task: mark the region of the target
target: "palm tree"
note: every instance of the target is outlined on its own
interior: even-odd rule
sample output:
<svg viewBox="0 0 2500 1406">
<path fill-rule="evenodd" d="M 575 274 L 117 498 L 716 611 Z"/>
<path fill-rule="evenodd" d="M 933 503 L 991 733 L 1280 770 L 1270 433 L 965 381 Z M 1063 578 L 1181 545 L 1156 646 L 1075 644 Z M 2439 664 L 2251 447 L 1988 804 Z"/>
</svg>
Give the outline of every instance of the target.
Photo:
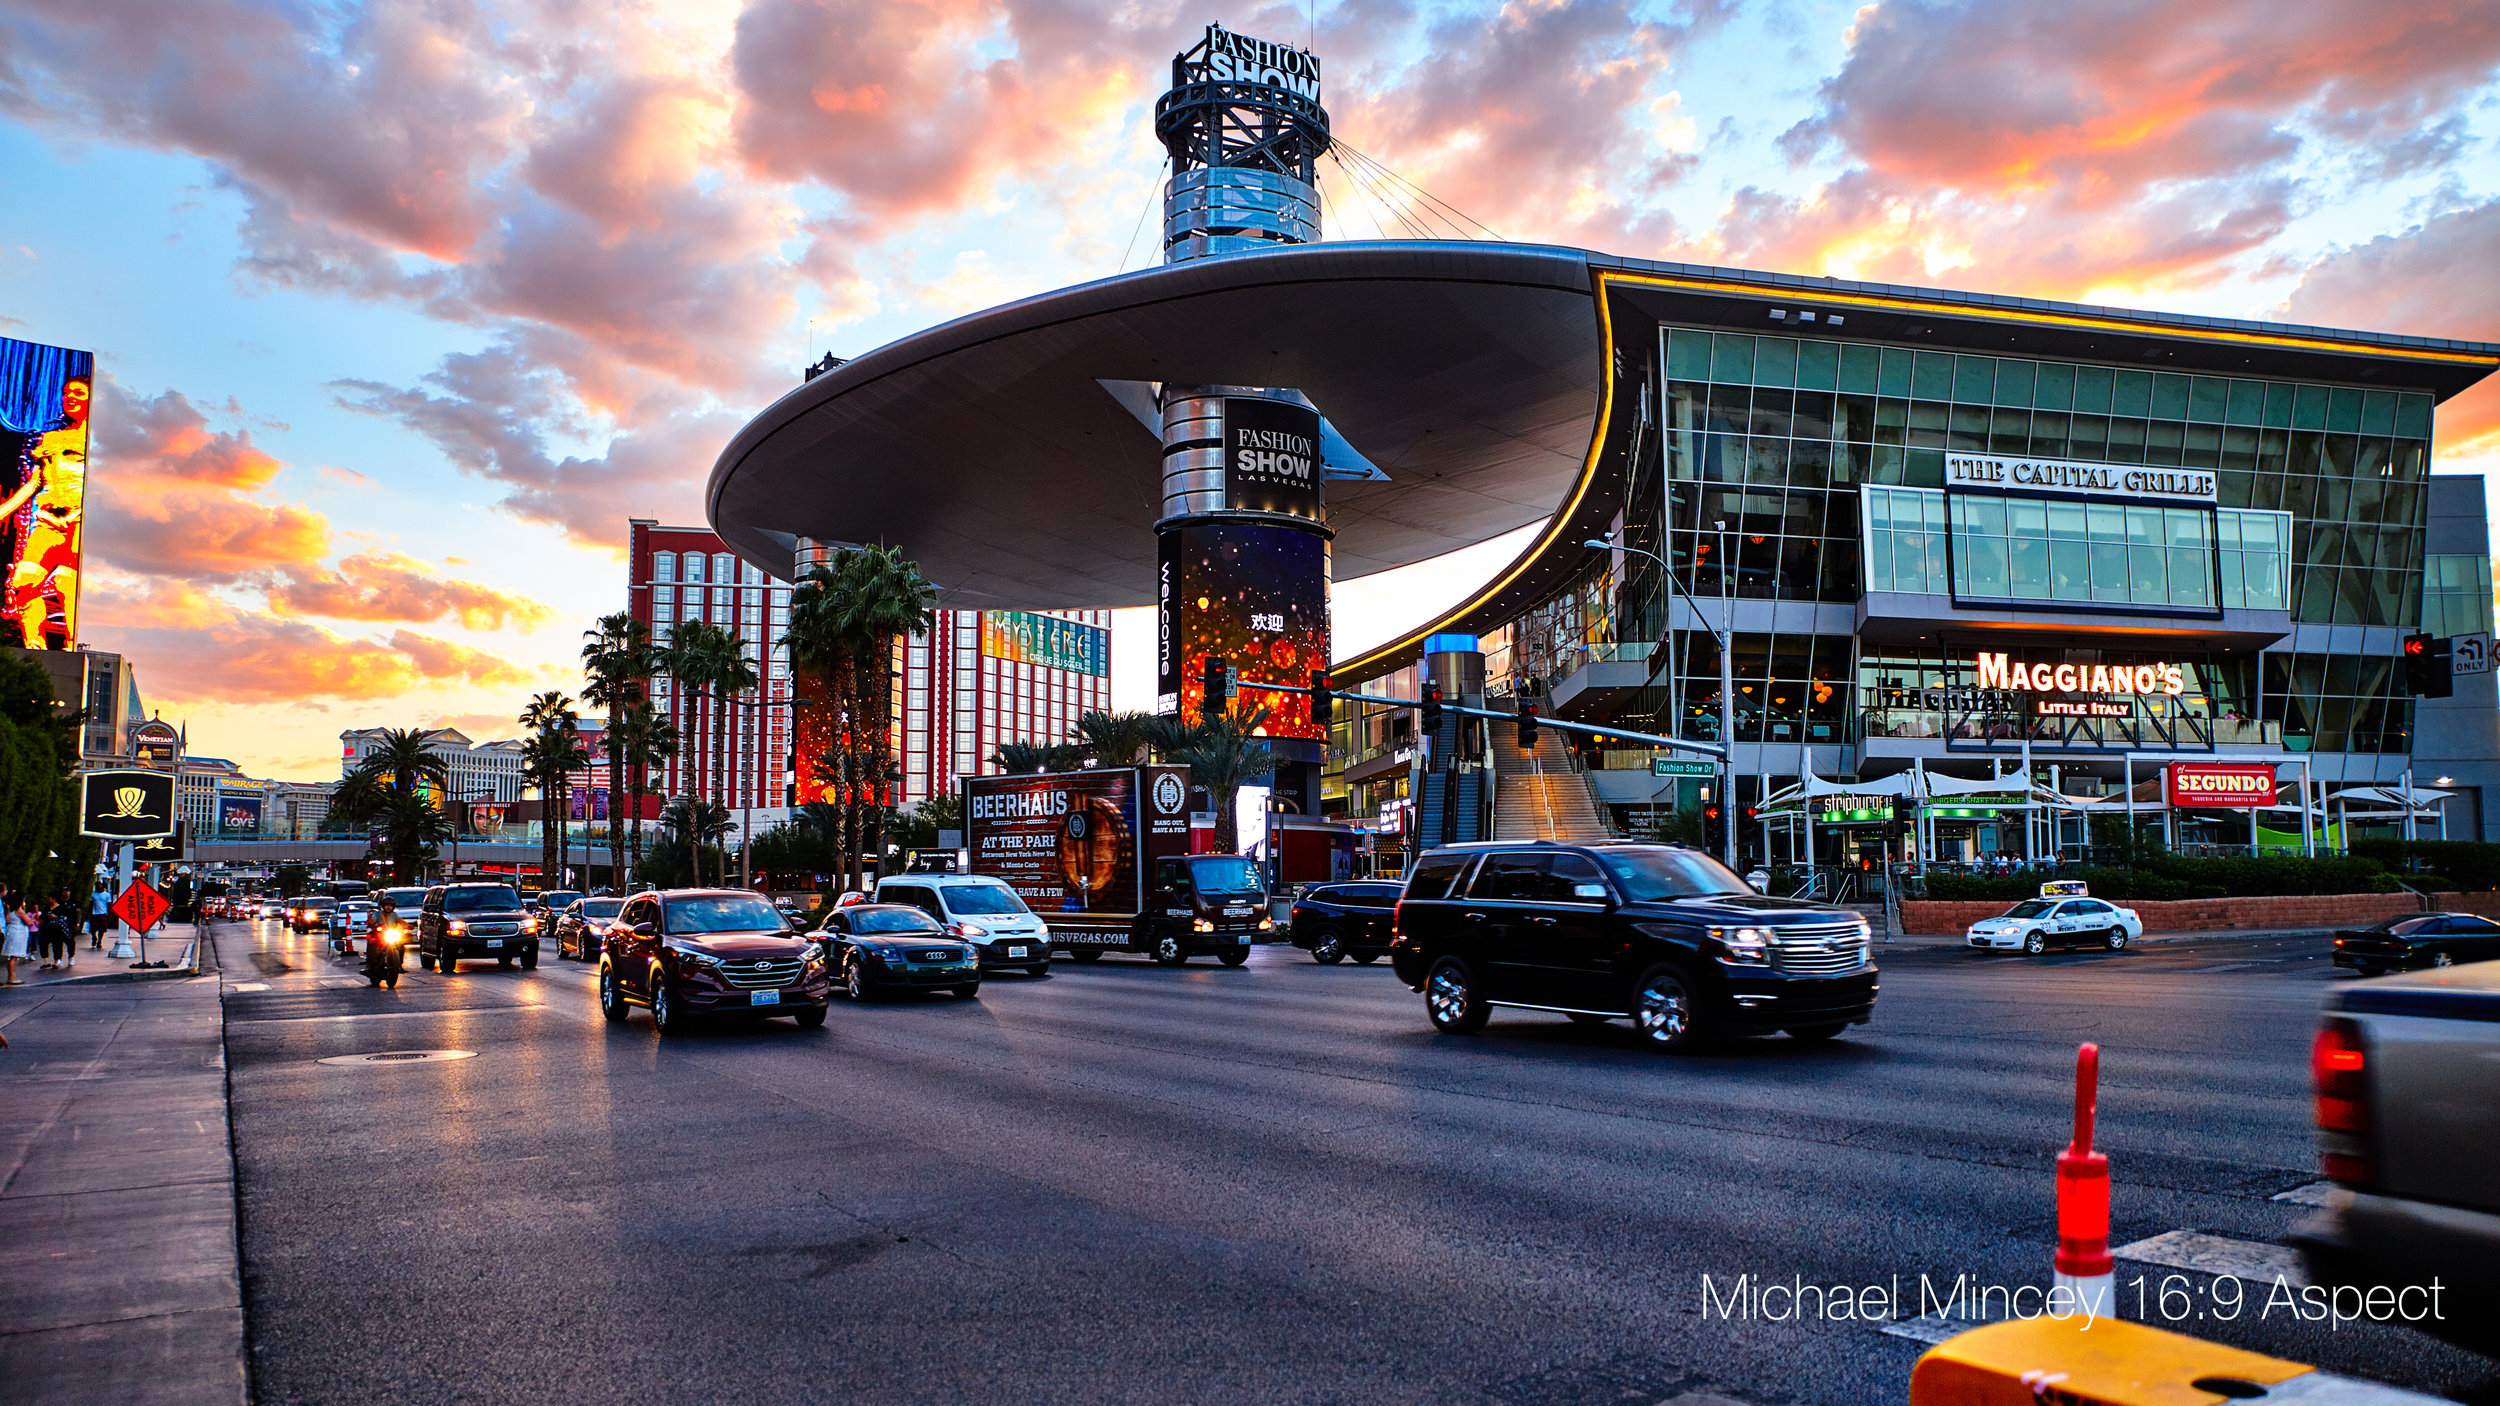
<svg viewBox="0 0 2500 1406">
<path fill-rule="evenodd" d="M 1000 744 L 989 760 L 1003 772 L 1010 775 L 1032 774 L 1044 771 L 1048 760 L 1046 748 L 1027 741 L 1009 741 Z"/>
<path fill-rule="evenodd" d="M 784 639 L 795 665 L 825 680 L 830 692 L 841 756 L 818 764 L 836 789 L 835 802 L 842 810 L 840 842 L 845 884 L 855 874 L 858 854 L 872 846 L 881 851 L 880 821 L 891 801 L 890 784 L 898 772 L 892 745 L 894 654 L 899 638 L 929 632 L 938 594 L 914 564 L 894 548 L 864 547 L 844 550 L 804 575 L 792 595 L 792 628 Z"/>
<path fill-rule="evenodd" d="M 421 729 L 384 729 L 379 742 L 341 784 L 332 801 L 332 810 L 347 822 L 384 827 L 394 877 L 405 881 L 416 875 L 431 826 L 420 822 L 409 802 L 439 811 L 449 776 L 448 761 L 426 748 L 429 734 Z"/>
<path fill-rule="evenodd" d="M 611 717 L 607 740 L 613 754 L 628 771 L 632 811 L 629 860 L 632 871 L 639 871 L 642 855 L 641 797 L 657 792 L 648 779 L 650 771 L 678 753 L 681 741 L 678 726 L 647 700 L 636 700 Z M 620 879 L 619 890 L 628 890 L 628 883 Z"/>
<path fill-rule="evenodd" d="M 727 807 L 699 796 L 685 795 L 671 801 L 663 810 L 657 823 L 661 833 L 660 847 L 664 849 L 671 843 L 682 843 L 690 861 L 691 883 L 702 884 L 701 856 L 705 848 L 717 846 L 726 836 L 730 827 L 730 816 Z"/>
<path fill-rule="evenodd" d="M 751 769 L 736 762 L 737 754 L 733 749 L 731 721 L 737 697 L 758 687 L 761 676 L 743 641 L 725 631 L 732 645 L 714 679 L 719 696 L 715 722 L 720 761 L 718 773 L 724 783 L 718 799 L 726 812 L 732 798 L 752 787 L 754 780 Z M 726 851 L 719 860 L 722 870 L 717 881 L 726 884 Z M 741 825 L 741 848 L 746 838 Z"/>
<path fill-rule="evenodd" d="M 524 772 L 538 786 L 542 813 L 542 888 L 559 888 L 563 881 L 555 866 L 558 839 L 569 816 L 569 792 L 572 760 L 582 754 L 575 728 L 578 718 L 568 697 L 557 690 L 537 693 L 519 715 L 519 723 L 532 730 L 532 738 L 524 747 Z"/>
<path fill-rule="evenodd" d="M 622 888 L 623 846 L 619 811 L 624 795 L 625 757 L 616 740 L 616 726 L 621 716 L 645 699 L 645 681 L 657 666 L 657 654 L 648 626 L 623 611 L 600 617 L 594 629 L 584 633 L 585 701 L 604 710 L 608 719 L 602 742 L 609 769 L 608 843 L 611 883 Z"/>
<path fill-rule="evenodd" d="M 1268 709 L 1259 706 L 1242 715 L 1220 714 L 1198 725 L 1177 745 L 1158 749 L 1167 761 L 1190 766 L 1192 783 L 1206 788 L 1215 807 L 1215 847 L 1221 853 L 1238 853 L 1239 837 L 1235 808 L 1239 789 L 1253 778 L 1274 771 L 1275 756 L 1269 747 L 1253 738 L 1268 716 Z"/>
<path fill-rule="evenodd" d="M 1137 765 L 1144 760 L 1152 740 L 1154 716 L 1146 713 L 1089 711 L 1078 715 L 1071 729 L 1071 740 L 1081 746 L 1101 767 L 1124 767 Z"/>
<path fill-rule="evenodd" d="M 707 748 L 703 746 L 705 716 L 694 711 L 700 702 L 716 735 L 726 737 L 726 698 L 742 687 L 753 687 L 753 672 L 739 637 L 724 627 L 698 621 L 678 625 L 661 664 L 688 698 L 685 729 L 698 743 L 688 751 L 695 762 L 689 777 L 688 794 L 706 795 Z M 720 776 L 710 777 L 717 791 Z"/>
</svg>

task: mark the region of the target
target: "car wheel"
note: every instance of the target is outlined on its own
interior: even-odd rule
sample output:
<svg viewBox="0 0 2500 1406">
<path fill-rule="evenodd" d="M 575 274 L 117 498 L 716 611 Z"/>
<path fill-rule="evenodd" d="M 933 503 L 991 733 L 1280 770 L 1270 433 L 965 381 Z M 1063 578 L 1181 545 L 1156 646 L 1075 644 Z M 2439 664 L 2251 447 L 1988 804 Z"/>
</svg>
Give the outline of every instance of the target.
<svg viewBox="0 0 2500 1406">
<path fill-rule="evenodd" d="M 1458 958 L 1446 957 L 1437 962 L 1427 976 L 1424 989 L 1428 1017 L 1435 1028 L 1445 1033 L 1468 1034 L 1481 1030 L 1489 1017 L 1489 1008 L 1477 993 L 1470 968 Z"/>
<path fill-rule="evenodd" d="M 1567 1013 L 1569 1020 L 1576 1024 L 1586 1026 L 1600 1026 L 1608 1023 L 1615 1017 L 1593 1012 L 1576 1011 Z"/>
<path fill-rule="evenodd" d="M 613 967 L 603 963 L 598 974 L 598 1004 L 602 1015 L 610 1022 L 623 1022 L 629 1014 L 629 1008 L 621 993 Z"/>
<path fill-rule="evenodd" d="M 1316 937 L 1310 950 L 1314 960 L 1322 964 L 1337 964 L 1345 958 L 1345 951 L 1342 937 L 1335 929 L 1323 929 Z"/>
<path fill-rule="evenodd" d="M 1084 946 L 1071 948 L 1071 956 L 1078 964 L 1091 964 L 1099 961 L 1103 952 L 1099 947 Z"/>
<path fill-rule="evenodd" d="M 457 967 L 457 958 L 447 953 L 437 955 L 435 966 L 441 974 L 448 976 L 455 974 Z"/>
<path fill-rule="evenodd" d="M 955 995 L 960 998 L 969 999 L 976 997 L 979 991 L 979 983 L 969 983 L 952 988 Z"/>
<path fill-rule="evenodd" d="M 1178 934 L 1167 934 L 1155 940 L 1153 951 L 1154 959 L 1160 964 L 1168 966 L 1181 966 L 1189 960 L 1190 953 L 1184 940 Z"/>
<path fill-rule="evenodd" d="M 2433 952 L 2430 959 L 2430 966 L 2437 968 L 2447 968 L 2455 965 L 2454 959 L 2451 953 L 2445 950 Z"/>
<path fill-rule="evenodd" d="M 1651 969 L 1639 982 L 1635 1000 L 1634 1020 L 1639 1032 L 1654 1048 L 1683 1050 L 1701 1042 L 1702 1024 L 1691 982 L 1683 972 L 1672 966 L 1662 965 Z"/>
<path fill-rule="evenodd" d="M 856 954 L 852 954 L 846 960 L 843 973 L 843 985 L 846 996 L 853 1001 L 865 1001 L 868 996 L 868 989 L 861 963 Z"/>
<path fill-rule="evenodd" d="M 1242 967 L 1250 954 L 1248 948 L 1237 948 L 1220 953 L 1219 960 L 1226 967 Z"/>
<path fill-rule="evenodd" d="M 389 988 L 395 990 L 399 977 L 397 972 L 392 972 L 383 983 Z"/>
<path fill-rule="evenodd" d="M 680 1033 L 684 1019 L 669 996 L 667 982 L 663 974 L 655 972 L 651 979 L 651 1007 L 657 1032 L 664 1036 Z"/>
<path fill-rule="evenodd" d="M 2023 940 L 2023 950 L 2030 955 L 2039 955 L 2046 950 L 2046 941 L 2044 933 L 2036 929 L 2026 934 Z"/>
<path fill-rule="evenodd" d="M 497 967 L 500 970 L 511 970 L 514 958 L 508 957 L 496 957 Z"/>
<path fill-rule="evenodd" d="M 1830 1040 L 1841 1034 L 1846 1027 L 1845 1021 L 1785 1028 L 1784 1033 L 1792 1039 L 1802 1042 L 1822 1042 Z"/>
<path fill-rule="evenodd" d="M 535 970 L 539 964 L 539 951 L 534 947 L 525 951 L 520 962 L 522 968 L 526 970 Z"/>
<path fill-rule="evenodd" d="M 2105 934 L 2104 944 L 2107 950 L 2115 952 L 2124 950 L 2129 940 L 2129 935 L 2123 927 L 2115 926 Z"/>
<path fill-rule="evenodd" d="M 819 1029 L 825 1024 L 827 1017 L 827 1008 L 819 1006 L 801 1010 L 795 1014 L 796 1023 L 803 1029 Z"/>
<path fill-rule="evenodd" d="M 418 959 L 422 970 L 433 971 L 436 965 L 435 958 L 430 954 L 420 952 Z"/>
</svg>

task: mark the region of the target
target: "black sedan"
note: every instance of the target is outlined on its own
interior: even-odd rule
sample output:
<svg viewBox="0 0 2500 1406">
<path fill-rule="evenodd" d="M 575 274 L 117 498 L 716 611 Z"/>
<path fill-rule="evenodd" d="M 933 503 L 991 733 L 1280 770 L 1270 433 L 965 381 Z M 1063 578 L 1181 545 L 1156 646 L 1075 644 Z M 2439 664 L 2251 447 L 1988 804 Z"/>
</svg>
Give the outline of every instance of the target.
<svg viewBox="0 0 2500 1406">
<path fill-rule="evenodd" d="M 553 927 L 558 958 L 576 957 L 584 961 L 594 961 L 602 947 L 608 926 L 616 920 L 627 900 L 620 897 L 593 897 L 575 900 L 556 916 Z"/>
<path fill-rule="evenodd" d="M 2338 931 L 2334 937 L 2333 964 L 2366 975 L 2500 959 L 2500 923 L 2466 913 L 2429 913 L 2392 916 L 2366 929 Z"/>
<path fill-rule="evenodd" d="M 1296 898 L 1289 909 L 1289 934 L 1292 945 L 1310 951 L 1318 963 L 1335 964 L 1348 957 L 1366 965 L 1387 954 L 1392 940 L 1392 915 L 1403 890 L 1399 883 L 1376 881 L 1350 881 L 1313 885 Z"/>
<path fill-rule="evenodd" d="M 972 944 L 949 935 L 938 921 L 918 908 L 899 904 L 860 903 L 835 909 L 817 933 L 837 983 L 853 1001 L 909 989 L 945 988 L 966 999 L 977 995 L 981 979 L 978 953 Z"/>
</svg>

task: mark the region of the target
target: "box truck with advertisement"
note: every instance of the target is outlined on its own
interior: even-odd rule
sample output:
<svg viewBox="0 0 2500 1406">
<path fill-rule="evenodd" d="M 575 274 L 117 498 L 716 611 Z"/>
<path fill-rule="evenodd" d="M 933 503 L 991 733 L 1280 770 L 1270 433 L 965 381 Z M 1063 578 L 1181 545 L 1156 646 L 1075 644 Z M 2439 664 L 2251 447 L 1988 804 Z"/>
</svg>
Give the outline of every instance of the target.
<svg viewBox="0 0 2500 1406">
<path fill-rule="evenodd" d="M 1190 855 L 1188 768 L 1174 765 L 966 778 L 964 782 L 964 838 L 970 873 L 997 878 L 1011 887 L 1050 929 L 1052 944 L 1081 962 L 1095 961 L 1106 951 L 1146 952 L 1174 966 L 1194 955 L 1214 954 L 1237 966 L 1268 918 L 1254 866 L 1236 856 Z M 1204 884 L 1197 881 L 1199 865 L 1208 866 Z"/>
</svg>

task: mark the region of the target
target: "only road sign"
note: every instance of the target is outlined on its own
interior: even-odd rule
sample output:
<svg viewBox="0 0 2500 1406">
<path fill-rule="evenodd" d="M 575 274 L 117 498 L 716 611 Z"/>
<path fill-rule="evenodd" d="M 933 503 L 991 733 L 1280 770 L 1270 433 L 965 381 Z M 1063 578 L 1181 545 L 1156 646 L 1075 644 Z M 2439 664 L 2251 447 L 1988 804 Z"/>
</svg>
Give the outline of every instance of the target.
<svg viewBox="0 0 2500 1406">
<path fill-rule="evenodd" d="M 112 911 L 142 936 L 164 918 L 171 905 L 163 895 L 143 880 L 137 880 L 112 903 Z"/>
<path fill-rule="evenodd" d="M 1652 758 L 1651 769 L 1652 776 L 1716 777 L 1719 769 L 1715 762 L 1660 758 Z"/>
</svg>

